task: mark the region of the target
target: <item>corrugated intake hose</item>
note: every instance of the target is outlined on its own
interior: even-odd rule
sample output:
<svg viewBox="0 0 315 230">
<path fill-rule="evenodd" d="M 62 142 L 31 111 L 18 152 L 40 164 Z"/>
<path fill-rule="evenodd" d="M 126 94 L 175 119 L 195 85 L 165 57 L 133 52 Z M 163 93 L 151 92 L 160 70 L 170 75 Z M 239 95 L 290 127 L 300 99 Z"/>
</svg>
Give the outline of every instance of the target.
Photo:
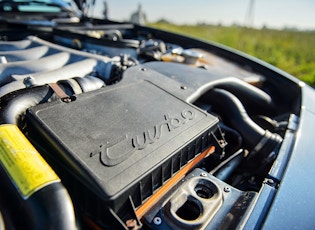
<svg viewBox="0 0 315 230">
<path fill-rule="evenodd" d="M 282 138 L 278 134 L 272 133 L 267 130 L 263 129 L 254 122 L 249 116 L 246 111 L 244 107 L 238 98 L 231 93 L 225 90 L 221 89 L 214 89 L 206 93 L 203 97 L 207 102 L 213 106 L 215 111 L 220 115 L 224 123 L 225 123 L 239 132 L 243 138 L 244 142 L 245 148 L 251 151 L 251 157 L 265 158 L 282 142 Z"/>
<path fill-rule="evenodd" d="M 10 218 L 10 223 L 15 225 L 14 229 L 48 229 L 69 230 L 76 229 L 75 216 L 72 201 L 67 191 L 56 174 L 41 156 L 19 129 L 17 125 L 23 116 L 27 108 L 53 99 L 54 91 L 47 85 L 19 90 L 6 95 L 0 99 L 0 162 L 0 178 L 2 190 L 0 188 L 0 209 L 4 216 L 4 221 Z M 62 81 L 58 85 L 69 95 L 75 92 L 85 92 L 103 87 L 105 83 L 101 80 L 90 76 L 83 79 L 71 79 Z"/>
</svg>

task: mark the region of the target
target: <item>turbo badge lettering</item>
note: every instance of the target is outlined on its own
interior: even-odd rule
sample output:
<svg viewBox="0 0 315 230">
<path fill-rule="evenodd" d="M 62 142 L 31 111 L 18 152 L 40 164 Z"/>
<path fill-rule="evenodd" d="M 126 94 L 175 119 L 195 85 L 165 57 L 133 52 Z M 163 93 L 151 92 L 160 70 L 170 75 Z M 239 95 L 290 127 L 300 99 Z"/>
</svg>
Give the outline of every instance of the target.
<svg viewBox="0 0 315 230">
<path fill-rule="evenodd" d="M 157 140 L 161 138 L 163 134 L 163 129 L 164 131 L 166 127 L 166 131 L 171 132 L 185 124 L 186 124 L 187 121 L 191 120 L 195 117 L 195 113 L 193 111 L 189 110 L 186 110 L 182 111 L 181 116 L 174 117 L 170 117 L 168 114 L 164 115 L 164 121 L 158 125 L 154 126 L 152 129 L 144 131 L 142 135 L 138 135 L 133 138 L 132 139 L 132 143 L 133 147 L 139 150 L 146 148 L 148 144 L 152 144 Z"/>
<path fill-rule="evenodd" d="M 169 133 L 178 128 L 184 125 L 195 117 L 195 112 L 191 110 L 183 110 L 180 115 L 176 116 L 171 116 L 167 114 L 164 115 L 164 121 L 150 129 L 145 130 L 141 135 L 137 135 L 130 139 L 127 135 L 115 143 L 101 144 L 98 149 L 90 153 L 90 157 L 95 157 L 93 156 L 99 155 L 99 159 L 102 164 L 108 166 L 113 166 L 117 165 L 121 163 L 127 159 L 137 150 L 142 150 L 146 148 L 149 144 L 153 144 L 159 139 L 167 132 Z M 125 147 L 129 145 L 131 140 L 132 149 Z M 124 152 L 124 154 L 120 151 L 124 149 L 129 149 L 129 151 Z"/>
</svg>

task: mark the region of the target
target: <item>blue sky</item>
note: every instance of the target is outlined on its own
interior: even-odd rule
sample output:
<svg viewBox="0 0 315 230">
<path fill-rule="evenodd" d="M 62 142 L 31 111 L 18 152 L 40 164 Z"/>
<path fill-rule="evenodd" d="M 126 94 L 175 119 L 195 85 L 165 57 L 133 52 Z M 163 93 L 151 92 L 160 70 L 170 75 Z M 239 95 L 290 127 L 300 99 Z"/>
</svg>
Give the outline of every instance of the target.
<svg viewBox="0 0 315 230">
<path fill-rule="evenodd" d="M 110 19 L 115 20 L 125 20 L 129 19 L 131 13 L 135 11 L 140 2 L 143 10 L 145 12 L 149 21 L 155 21 L 162 18 L 166 19 L 175 23 L 181 24 L 188 23 L 192 24 L 200 22 L 228 25 L 235 23 L 243 25 L 246 23 L 246 17 L 249 7 L 250 0 L 162 0 L 106 0 L 109 8 L 108 13 Z M 254 0 L 253 19 L 253 26 L 260 28 L 264 25 L 274 28 L 281 28 L 285 26 L 290 27 L 296 27 L 300 29 L 315 29 L 315 0 Z M 95 12 L 102 7 L 101 0 L 96 0 L 98 4 Z"/>
</svg>

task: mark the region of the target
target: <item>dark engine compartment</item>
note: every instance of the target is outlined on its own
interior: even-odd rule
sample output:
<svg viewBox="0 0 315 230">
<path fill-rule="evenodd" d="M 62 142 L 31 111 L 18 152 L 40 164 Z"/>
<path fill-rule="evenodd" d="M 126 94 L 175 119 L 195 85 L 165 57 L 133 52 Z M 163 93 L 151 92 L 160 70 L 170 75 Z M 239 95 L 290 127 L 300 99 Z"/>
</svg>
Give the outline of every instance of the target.
<svg viewBox="0 0 315 230">
<path fill-rule="evenodd" d="M 0 89 L 1 125 L 16 124 L 55 172 L 70 196 L 76 218 L 75 226 L 82 229 L 119 228 L 123 229 L 236 228 L 242 225 L 248 216 L 263 185 L 269 183 L 276 189 L 279 180 L 278 171 L 284 170 L 288 156 L 278 154 L 288 145 L 284 143 L 285 135 L 297 125 L 300 106 L 300 89 L 297 83 L 257 60 L 214 44 L 206 43 L 170 33 L 128 24 L 109 23 L 92 25 L 88 22 L 77 25 L 62 25 L 51 28 L 12 24 L 2 24 L 0 42 Z M 0 176 L 8 185 L 8 191 L 1 192 L 0 207 L 5 224 L 15 229 L 24 228 L 27 222 L 30 229 L 37 225 L 35 216 L 22 218 L 15 224 L 15 216 L 28 211 L 27 207 L 12 213 L 8 211 L 12 205 L 19 207 L 32 198 L 27 196 L 20 198 L 20 194 L 11 187 L 18 187 L 7 166 L 3 166 Z M 15 204 L 7 203 L 5 199 L 16 199 Z M 45 189 L 46 185 L 31 193 L 31 197 L 38 191 Z"/>
</svg>

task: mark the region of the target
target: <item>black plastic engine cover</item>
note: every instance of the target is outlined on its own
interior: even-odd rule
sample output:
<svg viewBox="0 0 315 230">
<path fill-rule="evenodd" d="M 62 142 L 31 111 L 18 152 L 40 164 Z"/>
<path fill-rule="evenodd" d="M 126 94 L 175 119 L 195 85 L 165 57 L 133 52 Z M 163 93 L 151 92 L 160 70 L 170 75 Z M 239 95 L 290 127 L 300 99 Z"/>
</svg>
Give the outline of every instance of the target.
<svg viewBox="0 0 315 230">
<path fill-rule="evenodd" d="M 52 152 L 54 157 L 61 159 L 64 165 L 73 172 L 80 182 L 97 194 L 102 199 L 118 208 L 117 204 L 131 196 L 138 205 L 192 158 L 211 145 L 211 132 L 215 131 L 218 119 L 192 105 L 181 100 L 148 81 L 141 81 L 131 84 L 119 84 L 77 96 L 75 100 L 69 103 L 58 101 L 42 104 L 29 109 L 27 116 L 30 123 L 44 138 L 53 148 Z"/>
</svg>

